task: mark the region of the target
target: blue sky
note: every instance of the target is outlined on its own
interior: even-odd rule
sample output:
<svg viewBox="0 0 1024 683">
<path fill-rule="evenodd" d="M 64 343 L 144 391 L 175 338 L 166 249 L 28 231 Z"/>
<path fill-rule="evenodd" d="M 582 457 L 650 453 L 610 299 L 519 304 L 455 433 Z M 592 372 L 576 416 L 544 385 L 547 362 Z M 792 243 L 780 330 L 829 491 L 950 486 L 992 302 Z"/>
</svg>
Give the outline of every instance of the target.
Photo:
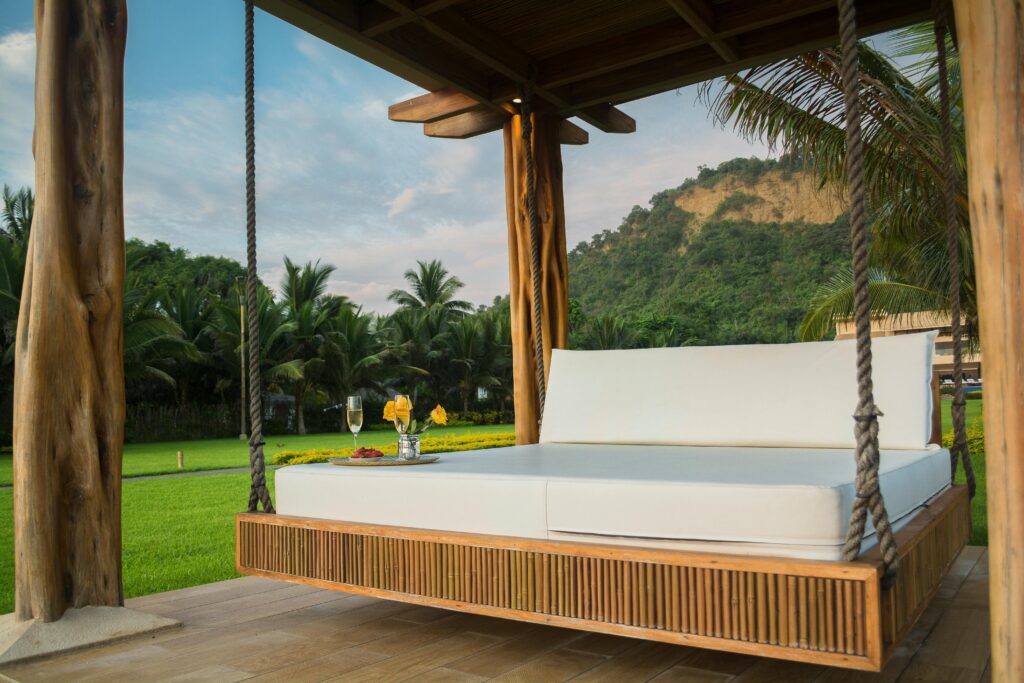
<svg viewBox="0 0 1024 683">
<path fill-rule="evenodd" d="M 283 255 L 298 261 L 321 259 L 337 267 L 330 287 L 375 311 L 390 311 L 386 293 L 402 284 L 401 273 L 418 259 L 439 258 L 466 283 L 465 298 L 481 304 L 509 290 L 501 133 L 464 141 L 427 139 L 417 125 L 388 122 L 387 105 L 421 93 L 414 86 L 257 10 L 257 157 L 261 276 L 274 287 L 281 281 Z M 129 0 L 129 31 L 125 73 L 125 208 L 127 236 L 149 240 L 162 239 L 192 252 L 244 257 L 242 89 L 242 2 L 238 0 Z M 645 205 L 650 196 L 695 174 L 699 165 L 713 165 L 736 156 L 766 156 L 766 150 L 712 124 L 692 87 L 621 106 L 638 121 L 635 135 L 608 135 L 592 129 L 589 146 L 563 147 L 568 246 L 605 229 L 614 229 L 634 204 Z M 31 0 L 4 0 L 0 5 L 0 182 L 16 186 L 33 183 L 31 151 L 34 44 Z"/>
</svg>

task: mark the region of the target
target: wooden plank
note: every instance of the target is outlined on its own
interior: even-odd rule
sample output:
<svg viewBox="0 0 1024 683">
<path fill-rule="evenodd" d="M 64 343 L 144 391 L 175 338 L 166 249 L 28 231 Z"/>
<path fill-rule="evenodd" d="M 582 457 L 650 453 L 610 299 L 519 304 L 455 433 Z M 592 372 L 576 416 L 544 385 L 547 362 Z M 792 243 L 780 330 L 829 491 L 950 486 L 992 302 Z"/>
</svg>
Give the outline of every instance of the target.
<svg viewBox="0 0 1024 683">
<path fill-rule="evenodd" d="M 431 123 L 485 107 L 476 99 L 456 90 L 448 89 L 443 89 L 435 92 L 429 93 L 390 105 L 388 111 L 389 120 L 395 121 L 421 123 Z"/>
<path fill-rule="evenodd" d="M 359 14 L 359 28 L 366 37 L 374 37 L 388 32 L 412 22 L 415 18 L 403 13 L 398 13 L 375 2 L 367 2 L 361 6 Z M 415 4 L 415 15 L 420 16 L 426 16 L 455 5 L 465 0 L 421 0 Z"/>
<path fill-rule="evenodd" d="M 615 70 L 576 83 L 566 89 L 566 94 L 576 108 L 604 102 L 618 104 L 736 72 L 755 66 L 834 44 L 836 40 L 836 11 L 830 9 L 773 26 L 772 30 L 745 35 L 738 44 L 744 54 L 738 61 L 727 63 L 710 47 L 703 45 L 678 53 Z M 866 36 L 930 17 L 929 0 L 903 0 L 891 5 L 870 4 L 858 13 L 859 33 Z"/>
<path fill-rule="evenodd" d="M 988 523 L 992 649 L 991 674 L 994 681 L 1024 681 L 1024 455 L 1024 322 L 1024 282 L 1021 277 L 1024 264 L 1024 137 L 1018 124 L 1024 114 L 1019 85 L 1024 79 L 1024 63 L 1020 57 L 1024 44 L 1024 12 L 1019 1 L 985 2 L 954 0 L 963 85 L 971 227 L 975 262 L 985 266 L 976 272 L 981 342 L 985 349 L 985 400 L 984 404 L 986 477 L 988 484 Z"/>
<path fill-rule="evenodd" d="M 730 39 L 720 39 L 715 32 L 716 21 L 713 7 L 708 0 L 666 0 L 667 4 L 701 35 L 715 51 L 727 62 L 736 62 L 739 58 L 734 41 Z"/>
<path fill-rule="evenodd" d="M 571 145 L 586 145 L 589 141 L 589 133 L 584 129 L 574 124 L 570 121 L 562 119 L 559 124 L 558 134 L 560 144 Z"/>
<path fill-rule="evenodd" d="M 429 137 L 463 139 L 472 137 L 501 129 L 509 117 L 506 113 L 487 110 L 469 112 L 434 122 L 424 124 L 424 134 Z"/>
</svg>

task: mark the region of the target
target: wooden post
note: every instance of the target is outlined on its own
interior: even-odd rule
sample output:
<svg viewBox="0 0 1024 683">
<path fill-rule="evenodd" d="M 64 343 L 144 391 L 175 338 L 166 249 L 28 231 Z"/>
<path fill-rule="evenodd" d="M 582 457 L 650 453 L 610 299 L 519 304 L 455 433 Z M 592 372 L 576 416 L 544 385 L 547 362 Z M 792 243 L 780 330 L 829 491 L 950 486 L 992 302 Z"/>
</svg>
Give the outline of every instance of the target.
<svg viewBox="0 0 1024 683">
<path fill-rule="evenodd" d="M 970 212 L 978 293 L 981 344 L 985 355 L 985 386 L 984 415 L 988 502 L 992 668 L 993 681 L 1024 681 L 1024 130 L 1020 124 L 1024 117 L 1024 4 L 1019 0 L 956 0 L 954 4 L 961 59 L 967 147 Z"/>
<path fill-rule="evenodd" d="M 123 158 L 123 65 L 127 22 L 125 0 L 37 0 L 35 14 L 37 49 L 34 138 L 36 207 L 29 245 L 16 341 L 14 405 L 14 513 L 17 619 L 58 620 L 67 608 L 89 605 L 121 606 L 121 466 L 124 418 L 123 334 L 122 312 L 124 261 L 122 176 Z"/>
<path fill-rule="evenodd" d="M 180 449 L 177 453 L 177 467 L 179 470 L 184 468 L 184 453 Z"/>
<path fill-rule="evenodd" d="M 516 437 L 517 444 L 536 443 L 539 437 L 538 421 L 539 417 L 532 307 L 533 303 L 530 249 L 530 225 L 526 207 L 526 174 L 521 119 L 517 114 L 504 125 L 506 198 L 509 241 L 510 295 Z M 542 332 L 545 352 L 545 367 L 549 367 L 551 348 L 565 348 L 568 338 L 568 298 L 567 265 L 561 158 L 559 142 L 560 119 L 535 113 L 533 130 L 536 190 L 541 227 L 542 296 L 545 313 Z"/>
</svg>

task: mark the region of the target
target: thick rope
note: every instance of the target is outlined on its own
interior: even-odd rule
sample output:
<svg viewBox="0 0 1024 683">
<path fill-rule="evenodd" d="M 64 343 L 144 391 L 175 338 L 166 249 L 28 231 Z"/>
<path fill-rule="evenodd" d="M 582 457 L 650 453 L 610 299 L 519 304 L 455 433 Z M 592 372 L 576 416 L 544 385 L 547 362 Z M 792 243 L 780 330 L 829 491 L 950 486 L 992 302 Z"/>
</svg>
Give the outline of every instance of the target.
<svg viewBox="0 0 1024 683">
<path fill-rule="evenodd" d="M 871 310 L 868 270 L 869 266 L 868 229 L 866 214 L 864 156 L 859 95 L 859 63 L 854 0 L 838 0 L 842 67 L 842 84 L 845 103 L 846 167 L 849 192 L 855 302 L 858 406 L 855 413 L 856 463 L 856 493 L 843 554 L 846 561 L 853 561 L 859 556 L 869 510 L 876 532 L 884 565 L 883 585 L 890 586 L 895 578 L 898 566 L 897 549 L 880 489 L 878 471 L 880 459 L 878 440 L 878 418 L 881 414 L 874 402 L 872 377 Z"/>
<path fill-rule="evenodd" d="M 938 73 L 943 171 L 943 195 L 946 223 L 947 249 L 950 266 L 949 296 L 950 300 L 954 387 L 952 414 L 954 437 L 951 449 L 951 480 L 955 479 L 958 461 L 962 462 L 970 497 L 975 497 L 976 483 L 966 436 L 965 401 L 963 387 L 963 352 L 961 314 L 961 276 L 959 238 L 959 221 L 956 203 L 956 184 L 952 138 L 951 109 L 946 57 L 947 18 L 942 1 L 936 0 L 933 4 Z"/>
<path fill-rule="evenodd" d="M 532 289 L 532 306 L 536 363 L 536 379 L 538 387 L 538 425 L 543 418 L 546 397 L 543 331 L 543 312 L 540 231 L 540 222 L 537 208 L 533 140 L 533 127 L 530 89 L 526 89 L 523 95 L 520 115 L 525 159 L 527 211 L 530 224 L 530 246 Z"/>
<path fill-rule="evenodd" d="M 253 0 L 245 0 L 245 121 L 247 252 L 247 283 L 249 387 L 250 436 L 249 441 L 251 482 L 248 510 L 255 513 L 258 502 L 266 513 L 275 513 L 266 483 L 264 454 L 263 450 L 259 328 L 255 198 L 255 131 L 254 108 L 254 9 Z"/>
</svg>

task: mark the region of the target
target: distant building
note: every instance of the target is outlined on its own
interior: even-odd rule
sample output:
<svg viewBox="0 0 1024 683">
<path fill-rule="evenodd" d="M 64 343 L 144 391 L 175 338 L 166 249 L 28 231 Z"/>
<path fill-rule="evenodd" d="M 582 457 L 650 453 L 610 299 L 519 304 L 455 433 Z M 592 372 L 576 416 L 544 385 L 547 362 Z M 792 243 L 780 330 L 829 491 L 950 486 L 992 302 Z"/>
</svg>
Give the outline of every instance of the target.
<svg viewBox="0 0 1024 683">
<path fill-rule="evenodd" d="M 951 379 L 953 367 L 951 330 L 951 319 L 950 314 L 936 311 L 926 311 L 894 317 L 879 318 L 872 321 L 872 337 L 893 336 L 935 330 L 940 331 L 936 343 L 936 351 L 933 362 L 935 370 L 943 380 Z M 981 380 L 982 356 L 980 349 L 973 352 L 965 346 L 963 362 L 964 377 L 974 380 Z M 855 337 L 855 327 L 852 320 L 839 321 L 836 326 L 837 332 L 836 339 L 851 339 Z"/>
</svg>

